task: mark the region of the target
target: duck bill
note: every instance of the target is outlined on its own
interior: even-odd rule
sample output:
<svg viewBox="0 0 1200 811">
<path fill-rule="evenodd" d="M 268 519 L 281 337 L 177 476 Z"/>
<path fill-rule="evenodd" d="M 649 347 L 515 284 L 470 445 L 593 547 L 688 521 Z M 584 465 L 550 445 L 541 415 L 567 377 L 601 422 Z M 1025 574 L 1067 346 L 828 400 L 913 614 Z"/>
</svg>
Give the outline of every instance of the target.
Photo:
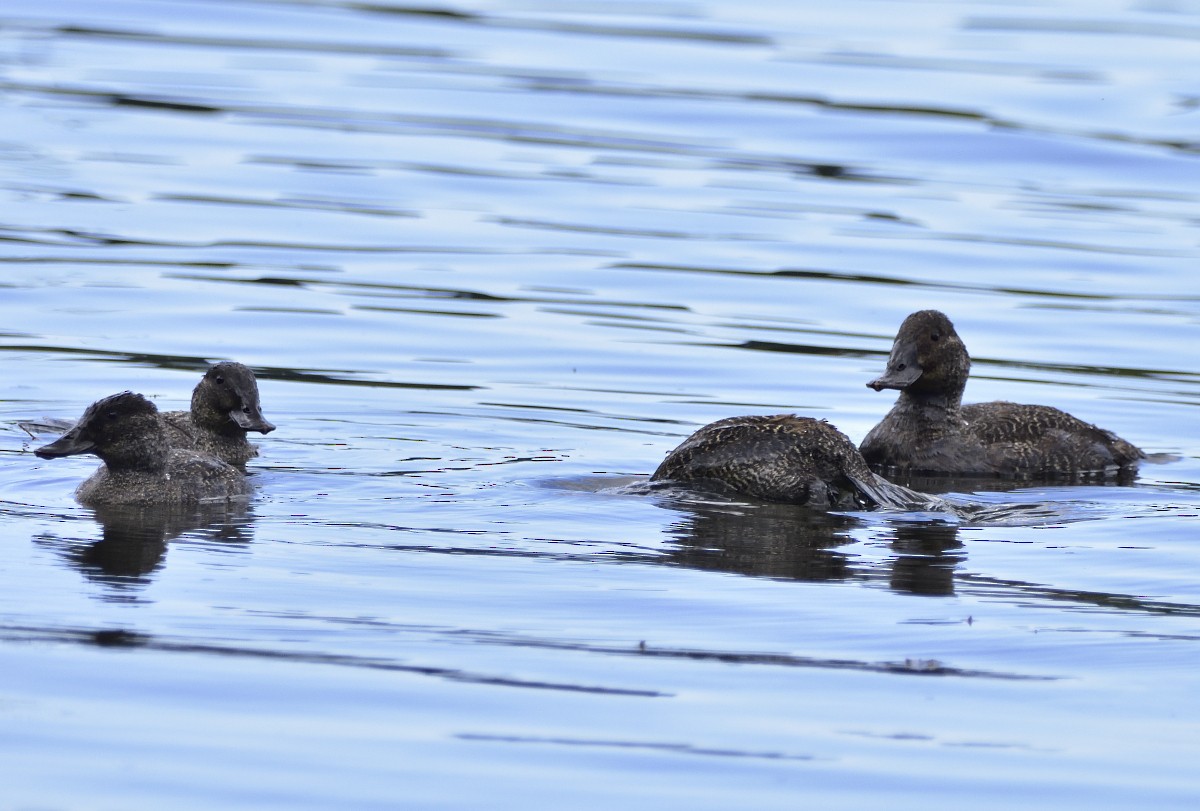
<svg viewBox="0 0 1200 811">
<path fill-rule="evenodd" d="M 39 458 L 48 459 L 80 454 L 91 452 L 94 447 L 93 441 L 85 437 L 77 427 L 71 429 L 56 440 L 34 451 Z"/>
<path fill-rule="evenodd" d="M 275 430 L 275 426 L 262 415 L 261 408 L 257 407 L 251 409 L 249 413 L 235 408 L 229 412 L 229 418 L 243 430 L 259 432 L 265 434 Z"/>
<path fill-rule="evenodd" d="M 924 371 L 917 360 L 915 349 L 903 349 L 894 346 L 885 372 L 881 376 L 866 384 L 870 388 L 879 391 L 886 389 L 904 390 L 919 379 Z"/>
</svg>

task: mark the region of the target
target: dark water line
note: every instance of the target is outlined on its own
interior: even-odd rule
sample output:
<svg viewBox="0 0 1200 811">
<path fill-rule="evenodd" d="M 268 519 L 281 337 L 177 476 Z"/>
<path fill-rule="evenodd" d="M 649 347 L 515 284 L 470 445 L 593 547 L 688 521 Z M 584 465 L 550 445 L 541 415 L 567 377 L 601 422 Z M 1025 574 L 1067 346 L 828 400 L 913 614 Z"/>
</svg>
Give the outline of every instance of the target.
<svg viewBox="0 0 1200 811">
<path fill-rule="evenodd" d="M 1007 580 L 970 573 L 958 573 L 955 580 L 966 586 L 962 591 L 987 599 L 1000 597 L 1005 603 L 1020 604 L 1020 598 L 1071 604 L 1066 606 L 1065 610 L 1111 613 L 1119 615 L 1130 613 L 1194 617 L 1200 617 L 1200 606 L 1192 604 L 1153 600 L 1130 595 L 1056 588 L 1027 582 Z"/>
<path fill-rule="evenodd" d="M 595 23 L 575 23 L 559 20 L 503 17 L 472 12 L 356 2 L 336 4 L 355 11 L 391 15 L 426 17 L 503 29 L 557 33 L 570 35 L 624 39 L 641 39 L 689 42 L 710 45 L 739 46 L 773 46 L 773 39 L 765 35 L 713 29 L 635 25 L 606 25 Z"/>
<path fill-rule="evenodd" d="M 165 653 L 197 654 L 233 658 L 272 660 L 295 664 L 332 665 L 436 677 L 452 681 L 493 686 L 526 688 L 605 695 L 654 698 L 669 697 L 667 692 L 528 680 L 468 672 L 459 669 L 429 666 L 404 665 L 386 659 L 337 654 L 305 653 L 270 650 L 178 640 L 122 629 L 85 629 L 0 626 L 0 642 L 59 644 L 65 643 L 104 648 L 151 651 Z"/>
<path fill-rule="evenodd" d="M 102 266 L 170 268 L 183 267 L 192 267 L 210 269 L 230 269 L 251 267 L 240 262 L 204 261 L 164 259 L 148 259 L 101 257 L 34 257 L 24 256 L 20 257 L 0 256 L 0 264 L 27 265 L 95 265 Z M 202 279 L 227 281 L 222 277 L 195 277 Z M 175 276 L 175 278 L 192 278 L 187 276 Z"/>
<path fill-rule="evenodd" d="M 36 239 L 30 236 L 0 235 L 0 242 L 58 247 L 77 245 L 92 247 L 97 245 L 140 248 L 144 247 L 189 249 L 246 248 L 267 251 L 281 250 L 286 251 L 341 253 L 353 255 L 370 254 L 413 254 L 498 255 L 529 254 L 529 251 L 514 249 L 483 249 L 460 247 L 398 244 L 390 245 L 359 245 L 306 242 L 273 242 L 261 240 L 215 240 L 203 241 L 157 240 L 123 237 L 71 228 L 25 228 L 24 233 L 67 237 L 71 242 Z M 573 249 L 562 249 L 562 255 L 588 255 L 611 256 L 610 252 L 596 252 Z M 546 255 L 559 252 L 552 249 L 543 249 L 540 253 Z"/>
<path fill-rule="evenodd" d="M 790 278 L 846 283 L 857 285 L 896 286 L 935 290 L 972 292 L 1064 300 L 1098 301 L 1127 303 L 1133 301 L 1163 302 L 1200 301 L 1200 296 L 1184 294 L 1147 295 L 1142 293 L 1106 293 L 1007 287 L 994 285 L 910 279 L 872 274 L 852 273 L 824 270 L 787 268 L 758 270 L 745 268 L 638 262 L 618 262 L 607 266 L 612 269 L 672 272 L 761 277 Z"/>
<path fill-rule="evenodd" d="M 844 113 L 913 118 L 932 118 L 968 122 L 995 130 L 1006 130 L 1041 135 L 1120 143 L 1168 149 L 1188 153 L 1200 152 L 1200 140 L 1182 140 L 1141 137 L 1107 131 L 1078 130 L 1038 125 L 994 116 L 980 111 L 958 108 L 915 105 L 881 104 L 832 100 L 821 96 L 755 91 L 729 92 L 674 87 L 603 85 L 594 81 L 553 80 L 540 77 L 524 80 L 524 86 L 529 90 L 587 95 L 675 99 L 691 99 L 743 103 L 765 103 L 804 106 Z"/>
<path fill-rule="evenodd" d="M 412 389 L 438 391 L 472 391 L 485 387 L 472 384 L 455 384 L 359 379 L 342 375 L 368 374 L 354 370 L 325 371 L 301 370 L 285 367 L 257 366 L 253 368 L 258 379 L 374 388 Z M 222 359 L 124 352 L 49 345 L 0 344 L 0 351 L 50 353 L 87 357 L 103 362 L 175 370 L 204 372 L 213 362 Z"/>
<path fill-rule="evenodd" d="M 239 207 L 272 208 L 291 210 L 331 211 L 350 214 L 383 217 L 401 217 L 416 218 L 421 215 L 415 211 L 360 204 L 330 199 L 302 198 L 287 198 L 273 199 L 212 195 L 186 194 L 155 194 L 152 199 L 170 202 L 209 204 Z"/>
<path fill-rule="evenodd" d="M 734 749 L 721 749 L 698 747 L 689 744 L 619 740 L 608 740 L 467 733 L 461 733 L 456 736 L 459 740 L 501 743 L 534 744 L 577 747 L 643 750 L 674 754 L 742 758 L 769 760 L 810 761 L 818 759 L 810 755 L 795 755 L 776 752 L 759 752 Z"/>
<path fill-rule="evenodd" d="M 1062 677 L 1020 674 L 957 668 L 932 660 L 908 660 L 901 662 L 866 662 L 853 660 L 820 658 L 778 654 L 712 651 L 678 648 L 658 648 L 643 642 L 636 646 L 624 647 L 587 645 L 580 643 L 565 643 L 531 639 L 509 639 L 481 638 L 479 642 L 484 643 L 543 648 L 624 656 L 641 656 L 659 658 L 718 662 L 730 664 L 859 671 L 900 675 L 932 676 L 1027 681 L 1055 681 Z"/>
<path fill-rule="evenodd" d="M 186 35 L 89 26 L 67 25 L 52 30 L 51 34 L 67 38 L 78 38 L 90 40 L 116 40 L 122 43 L 231 49 L 269 52 L 274 51 L 296 51 L 308 53 L 343 54 L 371 56 L 403 57 L 425 60 L 455 58 L 454 52 L 439 48 L 387 45 L 376 42 L 354 42 L 342 43 L 329 41 L 289 40 L 260 37 L 241 37 Z"/>
<path fill-rule="evenodd" d="M 960 26 L 965 30 L 1002 31 L 1032 33 L 1058 33 L 1149 37 L 1175 39 L 1200 40 L 1200 26 L 1182 24 L 1177 20 L 1162 22 L 1124 18 L 1120 20 L 1055 18 L 1037 16 L 1011 17 L 978 15 L 966 17 Z"/>
</svg>

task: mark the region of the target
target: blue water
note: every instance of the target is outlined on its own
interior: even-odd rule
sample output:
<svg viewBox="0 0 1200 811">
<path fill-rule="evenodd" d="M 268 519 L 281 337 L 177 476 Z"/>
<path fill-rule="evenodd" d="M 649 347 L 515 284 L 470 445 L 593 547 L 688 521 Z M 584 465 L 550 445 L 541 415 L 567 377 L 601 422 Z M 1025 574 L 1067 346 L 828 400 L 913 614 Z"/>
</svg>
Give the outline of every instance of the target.
<svg viewBox="0 0 1200 811">
<path fill-rule="evenodd" d="M 639 808 L 1196 808 L 1200 746 L 1200 440 L 1200 284 L 1200 10 L 1192 3 L 599 2 L 468 0 L 445 6 L 288 0 L 4 3 L 0 11 L 0 301 L 0 809 Z M 953 482 L 949 499 L 986 508 L 978 520 L 923 513 L 814 516 L 794 507 L 623 492 L 698 425 L 737 414 L 791 411 L 829 419 L 857 442 L 889 409 L 894 394 L 869 391 L 905 314 L 932 306 L 950 314 L 975 360 L 967 402 L 1001 398 L 1060 406 L 1159 455 L 1132 485 L 995 489 Z M 261 439 L 250 509 L 152 525 L 104 526 L 71 496 L 96 459 L 37 460 L 22 420 L 77 417 L 93 399 L 129 388 L 181 409 L 208 362 L 229 357 L 254 367 L 273 433 Z"/>
</svg>

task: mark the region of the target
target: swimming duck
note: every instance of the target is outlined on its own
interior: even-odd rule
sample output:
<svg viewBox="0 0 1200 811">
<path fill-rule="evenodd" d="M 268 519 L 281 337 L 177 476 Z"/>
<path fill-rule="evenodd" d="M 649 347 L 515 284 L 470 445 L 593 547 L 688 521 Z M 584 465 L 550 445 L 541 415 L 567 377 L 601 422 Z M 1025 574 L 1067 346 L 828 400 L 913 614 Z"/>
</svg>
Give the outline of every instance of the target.
<svg viewBox="0 0 1200 811">
<path fill-rule="evenodd" d="M 126 391 L 97 401 L 87 408 L 78 422 L 57 440 L 36 450 L 36 456 L 46 459 L 85 453 L 95 454 L 105 463 L 76 489 L 76 499 L 85 506 L 126 505 L 170 505 L 245 498 L 252 490 L 245 476 L 234 467 L 205 454 L 169 446 L 165 427 L 156 406 L 141 395 Z"/>
<path fill-rule="evenodd" d="M 248 441 L 247 432 L 254 431 L 266 434 L 274 430 L 275 426 L 263 417 L 255 374 L 247 367 L 237 362 L 222 362 L 211 366 L 193 392 L 190 411 L 163 412 L 162 417 L 168 431 L 168 440 L 172 447 L 196 450 L 216 457 L 227 463 L 241 467 L 258 454 L 258 448 Z"/>
<path fill-rule="evenodd" d="M 898 471 L 937 475 L 973 475 L 1048 479 L 1104 476 L 1133 468 L 1145 454 L 1126 440 L 1053 407 L 1000 401 L 961 406 L 962 395 L 969 375 L 970 358 L 950 319 L 938 310 L 923 310 L 907 316 L 896 336 L 884 374 L 866 385 L 878 391 L 895 388 L 901 392 L 892 410 L 867 435 L 859 448 L 871 467 L 889 474 Z"/>
<path fill-rule="evenodd" d="M 766 500 L 800 504 L 819 509 L 853 509 L 872 505 L 900 509 L 941 509 L 942 501 L 891 483 L 872 472 L 851 440 L 825 420 L 785 414 L 770 416 L 743 416 L 719 420 L 698 430 L 670 453 L 651 476 L 651 481 L 686 482 L 713 489 L 744 494 Z"/>
</svg>

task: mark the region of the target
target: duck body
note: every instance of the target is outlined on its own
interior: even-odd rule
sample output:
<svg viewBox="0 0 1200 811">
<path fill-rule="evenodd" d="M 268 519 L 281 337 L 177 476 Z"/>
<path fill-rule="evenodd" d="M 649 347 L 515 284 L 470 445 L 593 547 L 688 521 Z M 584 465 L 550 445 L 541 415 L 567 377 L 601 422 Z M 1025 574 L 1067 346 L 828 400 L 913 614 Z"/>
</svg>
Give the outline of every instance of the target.
<svg viewBox="0 0 1200 811">
<path fill-rule="evenodd" d="M 79 486 L 76 492 L 76 501 L 85 506 L 133 506 L 201 503 L 242 499 L 250 494 L 251 489 L 243 474 L 231 466 L 205 454 L 181 449 L 170 449 L 166 468 L 162 475 L 139 470 L 113 469 L 105 464 Z"/>
<path fill-rule="evenodd" d="M 742 494 L 765 500 L 799 504 L 818 509 L 852 509 L 876 506 L 899 508 L 933 507 L 937 499 L 894 485 L 872 472 L 850 439 L 826 421 L 785 414 L 770 416 L 740 416 L 721 420 L 700 428 L 669 454 L 651 476 L 651 481 L 669 481 L 696 485 L 709 489 Z"/>
<path fill-rule="evenodd" d="M 211 366 L 193 392 L 190 410 L 165 412 L 161 415 L 171 447 L 198 451 L 240 468 L 259 453 L 257 447 L 248 441 L 247 432 L 254 431 L 265 434 L 274 430 L 275 426 L 263 417 L 255 374 L 247 367 L 237 362 L 222 362 Z"/>
<path fill-rule="evenodd" d="M 888 388 L 901 391 L 894 408 L 865 437 L 859 449 L 871 468 L 889 475 L 900 472 L 924 475 L 977 476 L 1050 480 L 1100 478 L 1135 469 L 1144 452 L 1116 435 L 1053 407 L 998 401 L 961 406 L 971 358 L 949 319 L 939 311 L 927 310 L 911 314 L 902 325 L 894 343 L 884 375 L 866 385 L 879 391 Z"/>
<path fill-rule="evenodd" d="M 37 456 L 47 459 L 86 453 L 97 455 L 105 463 L 78 487 L 75 498 L 82 504 L 90 507 L 111 506 L 175 505 L 246 499 L 252 488 L 238 469 L 209 455 L 169 446 L 166 428 L 155 405 L 138 393 L 124 392 L 93 402 L 74 426 L 55 441 L 35 451 Z"/>
</svg>

